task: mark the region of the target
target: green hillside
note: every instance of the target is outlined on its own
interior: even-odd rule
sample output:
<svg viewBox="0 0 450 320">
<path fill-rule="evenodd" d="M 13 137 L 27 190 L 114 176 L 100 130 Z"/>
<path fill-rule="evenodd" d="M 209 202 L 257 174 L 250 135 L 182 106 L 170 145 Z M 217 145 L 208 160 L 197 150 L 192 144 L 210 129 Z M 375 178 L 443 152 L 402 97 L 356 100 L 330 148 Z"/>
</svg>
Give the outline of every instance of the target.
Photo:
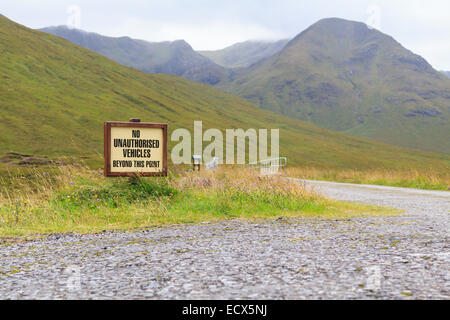
<svg viewBox="0 0 450 320">
<path fill-rule="evenodd" d="M 210 59 L 219 65 L 229 68 L 234 68 L 247 67 L 265 58 L 272 56 L 282 50 L 289 40 L 285 39 L 272 42 L 256 41 L 249 41 L 241 42 L 220 50 L 208 51 L 199 51 L 199 53 Z"/>
<path fill-rule="evenodd" d="M 168 122 L 170 130 L 181 127 L 192 128 L 193 120 L 203 120 L 205 128 L 280 128 L 280 152 L 289 158 L 290 164 L 351 168 L 385 167 L 390 168 L 431 168 L 446 170 L 450 167 L 450 157 L 442 155 L 409 150 L 373 142 L 320 128 L 308 123 L 262 110 L 242 99 L 229 95 L 209 86 L 169 75 L 150 75 L 122 65 L 56 36 L 26 28 L 0 16 L 0 132 L 0 155 L 10 151 L 41 156 L 57 157 L 63 155 L 92 158 L 101 164 L 103 145 L 103 122 L 109 120 L 126 120 L 133 116 L 149 122 Z"/>
<path fill-rule="evenodd" d="M 85 31 L 64 26 L 43 28 L 39 30 L 64 38 L 76 44 L 103 55 L 124 65 L 149 73 L 160 73 L 178 75 L 190 80 L 196 81 L 213 85 L 224 80 L 228 80 L 230 71 L 216 64 L 207 58 L 194 51 L 190 45 L 183 40 L 160 42 L 151 42 L 124 37 L 108 37 L 95 33 Z"/>
<path fill-rule="evenodd" d="M 373 29 L 369 29 L 365 24 L 334 18 L 319 21 L 290 41 L 282 51 L 239 72 L 232 83 L 222 83 L 220 87 L 228 92 L 238 95 L 264 108 L 288 116 L 311 122 L 323 127 L 362 137 L 400 146 L 450 154 L 450 80 L 442 74 L 434 69 L 421 57 L 407 50 L 391 37 Z"/>
</svg>

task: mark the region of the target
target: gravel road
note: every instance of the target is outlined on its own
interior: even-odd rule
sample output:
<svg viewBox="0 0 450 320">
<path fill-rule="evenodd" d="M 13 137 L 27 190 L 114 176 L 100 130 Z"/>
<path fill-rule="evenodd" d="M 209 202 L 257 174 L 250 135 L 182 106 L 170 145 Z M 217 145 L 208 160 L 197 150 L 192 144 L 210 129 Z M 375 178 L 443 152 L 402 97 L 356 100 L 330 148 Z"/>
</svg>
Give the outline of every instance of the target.
<svg viewBox="0 0 450 320">
<path fill-rule="evenodd" d="M 52 235 L 42 240 L 0 245 L 0 299 L 64 299 L 68 298 L 95 299 L 359 299 L 450 299 L 450 249 L 449 240 L 450 192 L 425 191 L 409 189 L 308 181 L 308 185 L 333 198 L 392 206 L 406 211 L 401 216 L 360 218 L 344 220 L 306 219 L 287 219 L 259 222 L 232 221 L 194 225 L 165 227 L 130 233 L 106 232 L 94 235 Z"/>
</svg>

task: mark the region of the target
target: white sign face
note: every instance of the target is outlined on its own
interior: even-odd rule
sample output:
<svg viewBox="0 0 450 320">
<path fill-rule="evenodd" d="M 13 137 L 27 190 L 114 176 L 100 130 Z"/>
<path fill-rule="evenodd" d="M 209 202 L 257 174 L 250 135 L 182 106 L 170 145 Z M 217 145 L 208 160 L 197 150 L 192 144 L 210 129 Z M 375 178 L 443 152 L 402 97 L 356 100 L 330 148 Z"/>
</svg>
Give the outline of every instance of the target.
<svg viewBox="0 0 450 320">
<path fill-rule="evenodd" d="M 159 128 L 131 127 L 112 127 L 110 141 L 111 150 L 110 163 L 110 170 L 112 173 L 117 172 L 127 172 L 125 173 L 140 172 L 144 173 L 151 172 L 163 172 L 163 129 Z"/>
<path fill-rule="evenodd" d="M 167 176 L 167 124 L 157 123 L 142 123 L 139 121 L 121 122 L 115 121 L 104 122 L 104 175 L 108 177 L 129 176 L 133 176 L 137 175 L 144 176 Z"/>
</svg>

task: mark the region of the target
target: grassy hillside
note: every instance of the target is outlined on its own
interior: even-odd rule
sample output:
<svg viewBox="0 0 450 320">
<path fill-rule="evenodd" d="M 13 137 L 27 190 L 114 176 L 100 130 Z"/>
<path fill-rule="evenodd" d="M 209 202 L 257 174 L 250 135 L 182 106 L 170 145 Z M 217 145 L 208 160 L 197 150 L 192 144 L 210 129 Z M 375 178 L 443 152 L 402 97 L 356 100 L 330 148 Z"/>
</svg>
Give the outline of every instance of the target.
<svg viewBox="0 0 450 320">
<path fill-rule="evenodd" d="M 450 154 L 450 80 L 442 74 L 434 69 L 422 58 L 407 50 L 392 38 L 374 29 L 369 29 L 366 24 L 338 19 L 325 19 L 316 23 L 289 42 L 281 52 L 239 72 L 232 83 L 221 83 L 221 88 L 257 104 L 262 108 L 314 123 L 322 127 L 401 146 Z"/>
<path fill-rule="evenodd" d="M 291 164 L 341 168 L 405 168 L 431 168 L 444 171 L 450 168 L 450 157 L 442 155 L 409 150 L 373 142 L 320 128 L 310 124 L 262 110 L 242 99 L 224 93 L 212 87 L 169 75 L 151 75 L 123 66 L 104 57 L 58 37 L 24 27 L 0 16 L 0 72 L 2 79 L 0 83 L 0 154 L 12 151 L 40 156 L 55 157 L 65 155 L 94 159 L 101 165 L 103 145 L 103 122 L 109 120 L 126 120 L 132 117 L 139 117 L 144 121 L 169 123 L 169 131 L 179 127 L 192 128 L 193 120 L 203 120 L 205 128 L 280 128 L 280 152 L 288 157 Z"/>
<path fill-rule="evenodd" d="M 450 78 L 450 71 L 441 71 L 443 74 Z"/>
<path fill-rule="evenodd" d="M 66 39 L 90 50 L 101 54 L 124 65 L 149 73 L 161 73 L 177 75 L 192 80 L 209 84 L 215 84 L 222 80 L 227 80 L 229 75 L 230 71 L 218 65 L 194 51 L 190 45 L 183 40 L 179 40 L 171 42 L 149 42 L 142 40 L 138 40 L 127 37 L 107 37 L 98 34 L 77 29 L 69 28 L 65 26 L 59 26 L 40 29 L 40 30 Z"/>
<path fill-rule="evenodd" d="M 209 58 L 217 64 L 229 68 L 249 67 L 251 65 L 265 58 L 272 56 L 282 50 L 289 40 L 286 39 L 273 42 L 255 41 L 248 41 L 240 43 L 237 43 L 224 49 L 212 51 L 199 51 L 199 53 Z"/>
</svg>

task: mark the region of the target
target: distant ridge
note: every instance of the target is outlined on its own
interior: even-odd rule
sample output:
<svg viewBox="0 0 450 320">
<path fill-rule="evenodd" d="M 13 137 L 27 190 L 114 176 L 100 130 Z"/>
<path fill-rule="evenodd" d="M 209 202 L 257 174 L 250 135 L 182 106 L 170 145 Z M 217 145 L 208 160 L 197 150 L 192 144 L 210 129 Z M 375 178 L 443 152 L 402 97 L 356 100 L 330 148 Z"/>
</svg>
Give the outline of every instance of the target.
<svg viewBox="0 0 450 320">
<path fill-rule="evenodd" d="M 39 30 L 61 37 L 83 47 L 103 55 L 124 65 L 132 67 L 147 73 L 161 73 L 177 75 L 188 79 L 213 85 L 221 81 L 227 80 L 230 72 L 221 66 L 217 65 L 209 59 L 195 52 L 189 44 L 183 40 L 179 40 L 171 42 L 150 42 L 142 40 L 133 39 L 129 37 L 108 37 L 95 33 L 67 27 L 68 26 L 58 26 L 39 29 Z"/>
<path fill-rule="evenodd" d="M 226 91 L 240 96 L 264 108 L 287 116 L 309 121 L 323 127 L 396 145 L 450 154 L 450 80 L 438 71 L 434 70 L 426 60 L 403 47 L 391 37 L 368 27 L 363 23 L 334 18 L 321 20 L 300 33 L 279 52 L 254 64 L 246 69 L 240 70 L 231 83 L 223 82 L 219 86 Z"/>
<path fill-rule="evenodd" d="M 227 68 L 235 68 L 248 67 L 257 62 L 265 58 L 272 56 L 282 50 L 289 41 L 287 38 L 282 40 L 274 41 L 249 41 L 238 43 L 220 50 L 210 51 L 199 51 L 199 53 L 209 58 L 216 63 Z"/>
<path fill-rule="evenodd" d="M 219 51 L 197 53 L 183 40 L 171 42 L 153 43 L 126 37 L 112 38 L 60 27 L 43 29 L 104 55 L 124 65 L 133 67 L 148 73 L 164 73 L 178 75 L 188 79 L 212 85 L 254 103 L 264 109 L 274 111 L 283 115 L 311 122 L 322 127 L 403 147 L 450 154 L 450 89 L 450 80 L 444 74 L 433 69 L 426 60 L 406 49 L 393 38 L 367 26 L 363 23 L 336 18 L 321 19 L 289 41 L 285 40 L 272 43 L 251 41 L 237 44 Z"/>
</svg>

